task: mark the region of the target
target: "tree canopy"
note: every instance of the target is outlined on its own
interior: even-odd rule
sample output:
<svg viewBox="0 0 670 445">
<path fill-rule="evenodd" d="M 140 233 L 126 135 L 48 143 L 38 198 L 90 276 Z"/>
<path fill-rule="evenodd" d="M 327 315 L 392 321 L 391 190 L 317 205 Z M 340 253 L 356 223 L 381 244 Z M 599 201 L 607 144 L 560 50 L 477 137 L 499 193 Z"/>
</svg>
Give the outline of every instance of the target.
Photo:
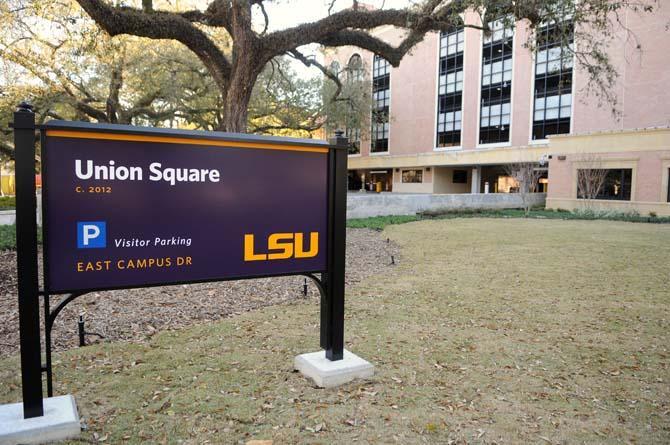
<svg viewBox="0 0 670 445">
<path fill-rule="evenodd" d="M 490 33 L 489 22 L 502 18 L 509 23 L 524 20 L 532 27 L 571 19 L 564 38 L 577 43 L 569 46 L 597 94 L 612 104 L 616 99 L 611 93 L 617 74 L 606 49 L 617 26 L 625 26 L 622 19 L 625 10 L 651 12 L 659 0 L 421 0 L 403 9 L 373 9 L 354 0 L 350 8 L 330 0 L 323 18 L 284 29 L 274 29 L 266 6 L 282 0 L 210 0 L 206 2 L 173 2 L 161 0 L 8 0 L 0 3 L 0 113 L 6 116 L 21 99 L 29 98 L 36 104 L 41 119 L 56 118 L 157 125 L 174 125 L 216 130 L 282 133 L 298 130 L 306 134 L 325 125 L 329 129 L 334 121 L 354 129 L 368 115 L 370 99 L 365 81 L 351 82 L 340 67 L 325 66 L 303 52 L 304 45 L 315 44 L 324 47 L 355 46 L 379 55 L 395 67 L 430 31 L 447 31 L 459 26 L 475 27 Z M 322 71 L 325 81 L 299 79 L 285 59 L 291 58 Z M 375 31 L 382 26 L 393 26 L 404 32 L 397 46 L 383 40 Z M 462 25 L 465 11 L 475 12 L 480 20 Z M 0 150 L 10 154 L 12 146 L 0 141 Z M 532 50 L 535 41 L 526 42 Z"/>
<path fill-rule="evenodd" d="M 460 24 L 462 15 L 469 10 L 477 12 L 481 18 L 481 24 L 465 24 L 490 32 L 487 24 L 503 16 L 512 21 L 525 20 L 533 27 L 545 23 L 562 21 L 567 15 L 583 31 L 576 53 L 579 64 L 584 67 L 592 80 L 606 86 L 612 84 L 615 75 L 607 54 L 605 40 L 611 35 L 613 25 L 619 21 L 620 13 L 627 9 L 651 11 L 656 0 L 538 0 L 528 1 L 506 0 L 424 0 L 404 9 L 369 9 L 354 1 L 352 7 L 333 12 L 337 0 L 333 0 L 327 16 L 315 21 L 269 32 L 270 17 L 264 7 L 274 0 L 210 0 L 203 9 L 180 10 L 158 7 L 150 0 L 131 6 L 103 0 L 77 0 L 83 9 L 111 36 L 127 34 L 155 39 L 178 41 L 194 53 L 205 66 L 220 92 L 223 101 L 224 129 L 231 131 L 246 131 L 248 107 L 255 83 L 267 64 L 276 57 L 288 54 L 304 60 L 300 47 L 314 43 L 331 47 L 356 46 L 382 56 L 393 66 L 398 66 L 403 57 L 431 31 L 449 30 Z M 386 42 L 374 34 L 375 29 L 386 25 L 397 27 L 406 31 L 403 39 L 395 46 Z M 257 9 L 263 15 L 265 25 L 256 27 L 252 16 Z M 219 34 L 224 32 L 228 46 L 222 45 Z"/>
<path fill-rule="evenodd" d="M 35 1 L 11 0 L 0 5 L 0 122 L 4 122 L 0 137 L 0 152 L 6 157 L 13 157 L 11 134 L 5 125 L 19 101 L 28 100 L 35 106 L 40 124 L 50 118 L 87 121 L 158 126 L 175 126 L 209 130 L 224 129 L 223 99 L 210 73 L 192 51 L 175 41 L 156 41 L 128 35 L 113 38 L 99 28 L 73 0 Z M 319 79 L 303 80 L 296 75 L 285 57 L 277 57 L 266 65 L 257 78 L 249 104 L 249 131 L 261 133 L 296 135 L 306 137 L 324 124 L 320 92 L 322 86 Z M 215 36 L 222 47 L 226 47 L 226 33 Z"/>
</svg>

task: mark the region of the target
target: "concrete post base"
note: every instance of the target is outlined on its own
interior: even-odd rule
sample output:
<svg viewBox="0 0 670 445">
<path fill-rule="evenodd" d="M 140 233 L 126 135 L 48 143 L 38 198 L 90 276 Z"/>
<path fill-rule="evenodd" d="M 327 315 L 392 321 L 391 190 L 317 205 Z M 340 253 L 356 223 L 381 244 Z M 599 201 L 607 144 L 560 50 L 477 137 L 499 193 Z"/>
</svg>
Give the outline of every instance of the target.
<svg viewBox="0 0 670 445">
<path fill-rule="evenodd" d="M 335 361 L 331 361 L 326 358 L 324 351 L 304 354 L 297 356 L 294 361 L 294 368 L 299 371 L 305 376 L 313 380 L 317 386 L 324 388 L 336 387 L 349 382 L 355 379 L 371 377 L 374 373 L 374 369 L 373 365 L 361 358 L 345 349 L 342 360 Z"/>
<path fill-rule="evenodd" d="M 0 405 L 0 445 L 29 444 L 37 444 L 74 438 L 80 435 L 80 421 L 74 397 L 70 395 L 66 395 L 44 399 L 44 416 L 27 419 L 23 419 L 23 403 Z"/>
</svg>

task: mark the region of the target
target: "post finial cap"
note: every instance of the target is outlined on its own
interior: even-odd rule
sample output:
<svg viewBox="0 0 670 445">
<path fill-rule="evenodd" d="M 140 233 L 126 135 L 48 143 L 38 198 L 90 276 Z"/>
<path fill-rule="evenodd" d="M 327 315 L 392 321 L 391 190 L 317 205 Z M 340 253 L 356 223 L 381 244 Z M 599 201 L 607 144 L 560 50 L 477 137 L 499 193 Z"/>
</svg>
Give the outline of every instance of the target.
<svg viewBox="0 0 670 445">
<path fill-rule="evenodd" d="M 33 113 L 34 106 L 29 103 L 25 101 L 23 101 L 18 105 L 17 110 L 19 112 L 24 112 Z"/>
</svg>

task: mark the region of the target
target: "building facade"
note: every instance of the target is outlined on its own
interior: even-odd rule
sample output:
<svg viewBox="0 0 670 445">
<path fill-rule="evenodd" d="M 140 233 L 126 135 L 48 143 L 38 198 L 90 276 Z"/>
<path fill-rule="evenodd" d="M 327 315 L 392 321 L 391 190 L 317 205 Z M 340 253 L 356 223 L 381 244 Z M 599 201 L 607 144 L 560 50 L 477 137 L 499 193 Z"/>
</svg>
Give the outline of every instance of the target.
<svg viewBox="0 0 670 445">
<path fill-rule="evenodd" d="M 652 15 L 627 12 L 609 47 L 610 60 L 618 75 L 613 93 L 617 99 L 616 110 L 594 93 L 587 76 L 567 46 L 580 45 L 565 38 L 574 26 L 568 21 L 560 26 L 561 39 L 556 24 L 531 30 L 524 21 L 507 27 L 501 20 L 490 24 L 492 33 L 488 36 L 478 29 L 463 26 L 448 33 L 430 33 L 395 69 L 377 55 L 355 48 L 340 48 L 327 52 L 327 60 L 346 68 L 351 60 L 362 62 L 371 82 L 372 108 L 369 131 L 347 129 L 347 135 L 355 135 L 355 148 L 349 158 L 350 189 L 408 193 L 492 193 L 515 192 L 517 184 L 506 173 L 511 163 L 536 162 L 543 173 L 535 188 L 547 193 L 547 207 L 573 209 L 588 203 L 600 207 L 670 215 L 670 69 L 666 68 L 667 50 L 670 45 L 670 5 L 662 5 Z M 603 170 L 604 179 L 593 199 L 584 199 L 577 184 L 585 171 Z M 391 44 L 398 44 L 402 35 L 396 28 L 379 28 L 377 35 Z M 477 13 L 463 16 L 464 23 L 479 23 Z M 533 51 L 526 46 L 528 41 L 538 42 Z"/>
</svg>

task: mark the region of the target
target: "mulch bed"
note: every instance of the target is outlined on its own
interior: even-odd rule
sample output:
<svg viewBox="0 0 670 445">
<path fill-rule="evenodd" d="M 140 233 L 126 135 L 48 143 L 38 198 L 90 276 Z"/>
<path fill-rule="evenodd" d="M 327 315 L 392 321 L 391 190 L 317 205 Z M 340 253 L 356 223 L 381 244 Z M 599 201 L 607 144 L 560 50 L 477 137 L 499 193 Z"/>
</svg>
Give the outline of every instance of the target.
<svg viewBox="0 0 670 445">
<path fill-rule="evenodd" d="M 307 299 L 319 299 L 318 289 L 310 283 L 307 297 L 303 296 L 303 277 L 279 277 L 279 278 L 210 283 L 111 291 L 87 294 L 70 303 L 57 318 L 52 333 L 54 351 L 78 346 L 77 324 L 78 316 L 83 313 L 87 332 L 95 332 L 104 336 L 104 341 L 145 341 L 158 331 L 182 328 L 203 321 L 216 320 L 271 305 L 288 304 Z M 390 267 L 391 255 L 398 257 L 397 247 L 380 236 L 379 232 L 365 229 L 347 229 L 346 283 L 350 285 Z M 0 357 L 18 353 L 19 345 L 16 263 L 16 252 L 3 250 L 0 254 Z M 92 336 L 86 340 L 90 342 L 101 341 Z M 60 297 L 52 297 L 52 308 Z"/>
</svg>

